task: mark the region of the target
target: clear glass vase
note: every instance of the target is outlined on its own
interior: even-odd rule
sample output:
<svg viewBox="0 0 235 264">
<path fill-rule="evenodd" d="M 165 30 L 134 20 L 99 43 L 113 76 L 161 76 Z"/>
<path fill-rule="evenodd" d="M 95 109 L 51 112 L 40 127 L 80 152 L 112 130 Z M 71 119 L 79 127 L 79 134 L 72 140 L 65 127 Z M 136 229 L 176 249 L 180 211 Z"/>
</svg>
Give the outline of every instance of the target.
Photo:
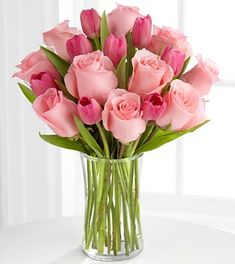
<svg viewBox="0 0 235 264">
<path fill-rule="evenodd" d="M 135 156 L 130 158 L 116 159 L 101 159 L 81 154 L 83 168 L 85 187 L 85 211 L 82 248 L 86 255 L 94 259 L 104 261 L 112 261 L 128 259 L 139 254 L 143 248 L 143 240 L 141 226 L 139 195 L 139 186 L 140 170 L 142 155 Z"/>
</svg>

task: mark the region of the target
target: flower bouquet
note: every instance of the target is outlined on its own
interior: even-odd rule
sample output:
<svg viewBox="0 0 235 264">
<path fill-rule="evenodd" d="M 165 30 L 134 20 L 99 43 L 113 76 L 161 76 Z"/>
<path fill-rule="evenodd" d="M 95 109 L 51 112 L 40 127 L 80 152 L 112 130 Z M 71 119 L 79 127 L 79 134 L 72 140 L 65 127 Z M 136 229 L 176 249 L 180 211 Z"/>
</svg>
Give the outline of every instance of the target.
<svg viewBox="0 0 235 264">
<path fill-rule="evenodd" d="M 205 110 L 205 98 L 213 83 L 218 80 L 218 71 L 214 63 L 208 59 L 203 61 L 201 54 L 197 56 L 198 62 L 194 67 L 187 71 L 187 66 L 192 55 L 192 50 L 185 36 L 180 32 L 171 28 L 153 26 L 151 17 L 140 14 L 137 8 L 119 5 L 108 16 L 104 11 L 101 17 L 95 9 L 83 10 L 80 15 L 82 30 L 68 26 L 69 22 L 65 21 L 43 34 L 43 39 L 46 47 L 41 46 L 39 50 L 31 53 L 17 66 L 20 70 L 13 75 L 26 82 L 18 84 L 23 93 L 31 103 L 34 111 L 55 133 L 54 135 L 39 135 L 43 140 L 56 146 L 81 152 L 85 184 L 85 215 L 82 248 L 87 255 L 93 258 L 103 260 L 120 260 L 137 255 L 143 247 L 139 199 L 139 183 L 140 161 L 143 153 L 157 148 L 187 133 L 192 132 L 206 123 Z"/>
</svg>

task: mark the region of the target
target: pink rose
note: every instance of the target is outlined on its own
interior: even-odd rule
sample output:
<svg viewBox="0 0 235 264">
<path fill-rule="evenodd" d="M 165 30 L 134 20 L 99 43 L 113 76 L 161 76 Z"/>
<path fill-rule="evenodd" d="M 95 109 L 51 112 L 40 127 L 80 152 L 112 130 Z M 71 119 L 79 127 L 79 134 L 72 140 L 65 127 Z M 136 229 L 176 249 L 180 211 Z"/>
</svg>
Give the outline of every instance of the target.
<svg viewBox="0 0 235 264">
<path fill-rule="evenodd" d="M 152 20 L 150 16 L 149 15 L 144 17 L 139 17 L 135 20 L 134 25 L 132 31 L 132 39 L 134 46 L 138 48 L 138 49 L 142 49 L 147 47 L 151 40 L 152 26 Z"/>
<path fill-rule="evenodd" d="M 117 7 L 107 16 L 109 28 L 110 32 L 117 36 L 123 35 L 125 36 L 132 28 L 137 17 L 142 17 L 142 15 L 137 11 L 140 10 L 136 7 L 125 6 L 123 5 L 117 4 Z"/>
<path fill-rule="evenodd" d="M 159 55 L 160 57 L 164 51 L 166 47 L 174 48 L 180 51 L 185 54 L 186 59 L 192 55 L 192 52 L 191 47 L 187 40 L 186 36 L 183 35 L 183 33 L 175 29 L 173 29 L 169 27 L 165 27 L 161 28 L 154 26 L 153 29 L 153 35 L 149 45 L 148 45 L 147 49 L 154 53 Z"/>
<path fill-rule="evenodd" d="M 93 48 L 89 40 L 82 34 L 78 35 L 76 35 L 70 39 L 67 40 L 66 45 L 66 49 L 71 61 L 72 61 L 74 57 L 82 54 L 86 54 L 92 52 L 93 50 Z"/>
<path fill-rule="evenodd" d="M 204 106 L 204 102 L 199 94 L 196 89 L 194 89 L 191 85 L 180 80 L 175 80 L 171 82 L 170 91 L 165 95 L 164 100 L 166 102 L 167 106 L 166 110 L 162 116 L 156 121 L 159 126 L 165 126 L 170 125 L 170 129 L 175 130 L 180 130 L 194 126 L 205 121 Z"/>
<path fill-rule="evenodd" d="M 104 46 L 104 54 L 109 57 L 112 61 L 115 67 L 118 64 L 122 58 L 127 52 L 127 44 L 124 35 L 122 35 L 119 37 L 114 36 L 112 33 L 106 38 Z"/>
<path fill-rule="evenodd" d="M 86 35 L 88 37 L 92 39 L 99 37 L 100 33 L 100 23 L 101 19 L 99 14 L 98 13 L 95 9 L 91 8 L 92 9 L 84 10 L 82 11 L 80 15 L 81 24 L 83 31 Z"/>
<path fill-rule="evenodd" d="M 79 101 L 78 106 L 78 113 L 80 118 L 85 124 L 90 125 L 96 124 L 96 123 L 101 121 L 102 117 L 101 118 L 102 110 L 102 109 L 98 102 L 94 99 L 90 99 L 86 97 L 82 97 Z"/>
<path fill-rule="evenodd" d="M 173 71 L 175 76 L 178 76 L 181 72 L 183 68 L 184 64 L 185 56 L 182 52 L 173 48 L 167 47 L 164 51 L 161 57 L 161 59 L 165 61 L 168 65 L 170 65 Z"/>
<path fill-rule="evenodd" d="M 20 69 L 20 71 L 14 74 L 13 77 L 17 77 L 29 83 L 33 74 L 38 74 L 41 72 L 49 72 L 54 78 L 55 79 L 60 79 L 59 74 L 54 67 L 47 58 L 45 54 L 40 50 L 31 53 L 24 58 L 21 62 L 22 63 L 16 66 L 16 67 Z"/>
<path fill-rule="evenodd" d="M 30 85 L 32 89 L 36 95 L 37 96 L 41 95 L 42 94 L 47 90 L 50 88 L 57 88 L 57 85 L 53 76 L 48 72 L 41 72 L 38 74 L 34 74 L 31 76 Z"/>
<path fill-rule="evenodd" d="M 155 121 L 165 112 L 166 108 L 166 104 L 163 100 L 163 99 L 159 93 L 153 93 L 146 97 L 143 103 L 142 110 L 143 108 L 143 118 L 147 121 Z"/>
<path fill-rule="evenodd" d="M 61 57 L 66 60 L 69 60 L 69 56 L 66 49 L 66 44 L 67 40 L 75 36 L 73 35 L 78 35 L 82 33 L 81 31 L 76 29 L 76 28 L 69 27 L 69 22 L 70 21 L 66 20 L 65 21 L 59 24 L 50 30 L 46 32 L 43 33 L 43 37 L 44 43 L 48 46 L 53 47 L 57 54 Z"/>
<path fill-rule="evenodd" d="M 140 134 L 144 132 L 146 127 L 146 121 L 142 117 L 143 113 L 141 109 L 141 101 L 140 97 L 136 94 L 128 92 L 123 89 L 115 89 L 110 95 L 106 103 L 105 104 L 104 109 L 102 114 L 103 124 L 106 130 L 111 131 L 114 137 L 124 144 L 128 144 L 128 143 L 137 139 L 140 135 Z"/>
<path fill-rule="evenodd" d="M 58 91 L 54 88 L 49 88 L 44 94 L 39 96 L 34 102 L 32 106 L 37 115 L 45 122 L 46 122 L 53 131 L 60 136 L 65 137 L 72 137 L 74 136 L 79 132 L 75 124 L 73 115 L 77 115 L 77 107 L 75 103 L 71 101 L 64 97 L 62 92 Z"/>
<path fill-rule="evenodd" d="M 184 74 L 182 79 L 190 84 L 199 91 L 200 94 L 203 95 L 207 94 L 210 90 L 213 83 L 219 80 L 218 76 L 219 72 L 219 71 L 216 65 L 212 60 L 208 59 L 206 59 L 204 63 L 201 55 L 197 55 L 198 63 L 198 64 L 189 71 Z"/>
<path fill-rule="evenodd" d="M 146 50 L 138 50 L 132 60 L 133 72 L 131 76 L 129 81 L 128 90 L 136 93 L 143 97 L 149 94 L 156 92 L 160 93 L 162 89 L 166 84 L 172 80 L 174 74 L 170 66 L 160 59 L 160 57 Z"/>
<path fill-rule="evenodd" d="M 111 61 L 108 57 L 104 56 L 101 51 L 95 51 L 85 55 L 80 55 L 75 57 L 65 77 L 66 86 L 69 91 L 74 97 L 79 98 L 84 97 L 93 98 L 99 102 L 100 104 L 104 104 L 111 90 L 115 89 L 117 85 L 117 79 L 113 71 L 114 70 L 113 65 Z"/>
</svg>

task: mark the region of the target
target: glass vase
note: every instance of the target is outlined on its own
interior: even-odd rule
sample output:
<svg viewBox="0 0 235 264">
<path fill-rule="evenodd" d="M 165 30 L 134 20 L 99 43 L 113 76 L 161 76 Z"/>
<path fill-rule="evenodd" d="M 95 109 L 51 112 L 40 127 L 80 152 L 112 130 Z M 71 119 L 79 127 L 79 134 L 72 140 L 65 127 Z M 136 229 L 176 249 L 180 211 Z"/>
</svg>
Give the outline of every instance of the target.
<svg viewBox="0 0 235 264">
<path fill-rule="evenodd" d="M 139 254 L 143 248 L 143 240 L 141 226 L 139 194 L 139 186 L 140 170 L 142 155 L 120 159 L 101 159 L 81 154 L 85 187 L 85 209 L 82 248 L 85 254 L 91 258 L 103 261 L 112 261 L 128 259 Z"/>
</svg>

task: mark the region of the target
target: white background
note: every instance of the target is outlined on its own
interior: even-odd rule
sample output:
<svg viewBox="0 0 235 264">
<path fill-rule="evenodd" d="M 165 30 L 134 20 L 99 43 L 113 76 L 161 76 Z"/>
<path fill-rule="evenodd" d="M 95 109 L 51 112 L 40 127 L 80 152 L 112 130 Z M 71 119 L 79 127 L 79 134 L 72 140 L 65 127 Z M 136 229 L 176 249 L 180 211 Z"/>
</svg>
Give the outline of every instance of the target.
<svg viewBox="0 0 235 264">
<path fill-rule="evenodd" d="M 235 174 L 234 157 L 235 139 L 233 135 L 235 130 L 234 117 L 235 80 L 234 67 L 235 54 L 234 50 L 235 44 L 234 28 L 235 24 L 234 9 L 234 2 L 230 0 L 202 1 L 204 0 L 190 1 L 177 0 L 151 1 L 137 0 L 133 1 L 118 1 L 122 4 L 139 6 L 142 14 L 151 14 L 154 24 L 160 26 L 165 25 L 181 29 L 187 35 L 195 54 L 200 53 L 216 61 L 220 69 L 221 82 L 213 87 L 208 99 L 207 110 L 208 117 L 212 121 L 196 132 L 186 136 L 182 139 L 168 144 L 158 150 L 145 154 L 141 182 L 143 197 L 149 197 L 149 202 L 143 205 L 147 210 L 151 210 L 206 223 L 228 229 L 235 228 Z M 16 84 L 10 78 L 14 65 L 26 54 L 37 47 L 40 42 L 40 33 L 65 19 L 71 19 L 71 25 L 79 26 L 79 14 L 82 9 L 94 7 L 100 11 L 104 9 L 108 11 L 115 7 L 115 1 L 111 0 L 82 1 L 72 0 L 47 1 L 11 0 L 0 0 L 0 21 L 3 25 L 3 31 L 0 35 L 1 75 L 3 79 L 3 84 L 0 101 L 1 118 L 0 123 L 1 150 L 0 163 L 0 224 L 6 225 L 59 216 L 66 216 L 82 213 L 83 196 L 83 181 L 78 153 L 63 150 L 60 161 L 60 150 L 41 142 L 37 135 L 38 131 L 47 131 L 40 121 L 36 120 L 30 108 L 17 90 Z"/>
</svg>

